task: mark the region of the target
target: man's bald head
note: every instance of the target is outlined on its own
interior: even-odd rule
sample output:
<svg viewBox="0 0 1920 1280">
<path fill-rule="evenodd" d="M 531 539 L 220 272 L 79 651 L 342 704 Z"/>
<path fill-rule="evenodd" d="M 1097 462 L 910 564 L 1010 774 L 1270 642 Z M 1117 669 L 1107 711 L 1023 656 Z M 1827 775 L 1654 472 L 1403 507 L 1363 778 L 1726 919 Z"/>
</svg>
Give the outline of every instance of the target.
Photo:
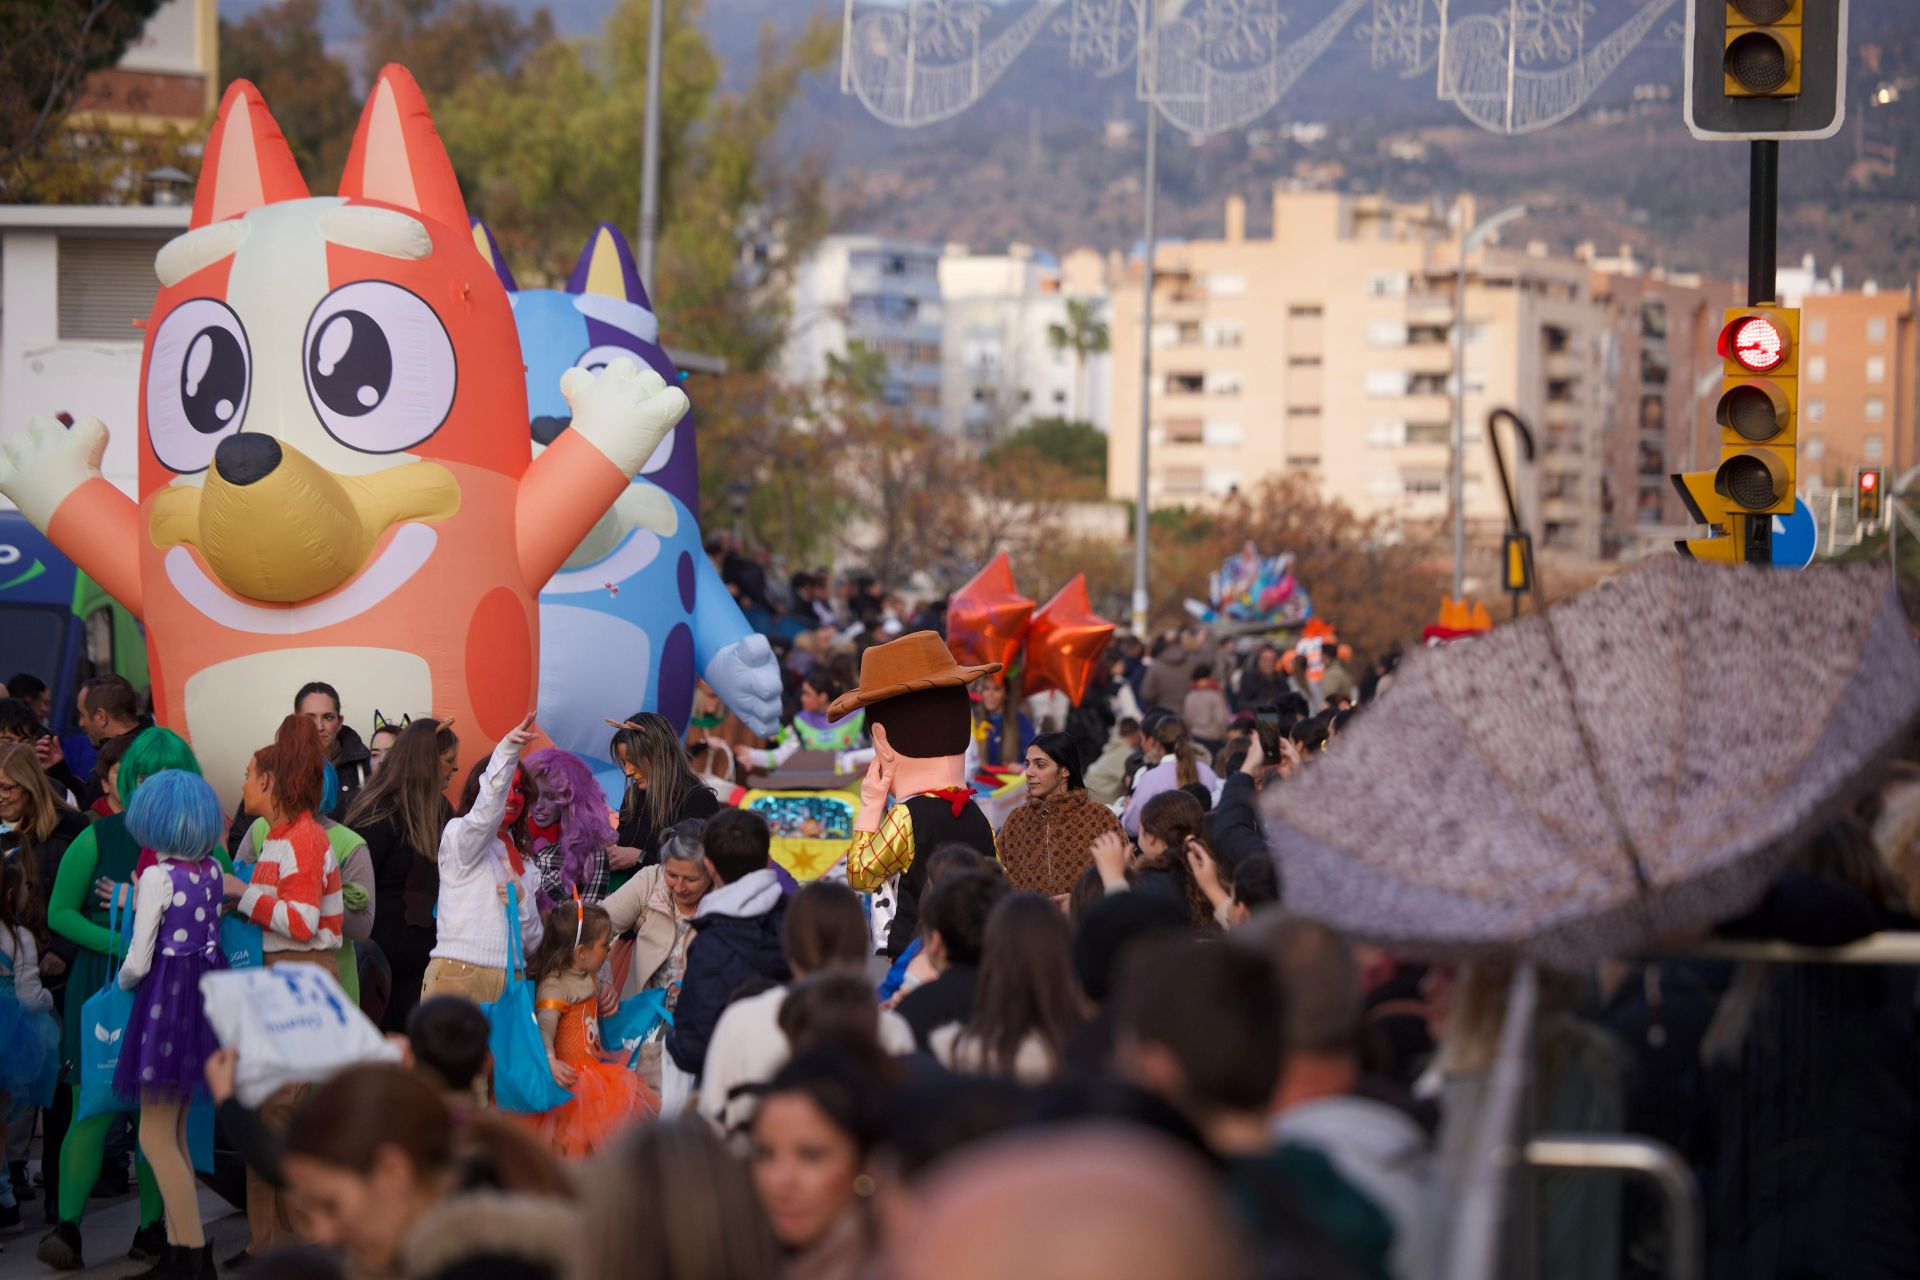
<svg viewBox="0 0 1920 1280">
<path fill-rule="evenodd" d="M 956 1158 L 927 1182 L 914 1228 L 896 1237 L 893 1262 L 899 1280 L 1149 1280 L 1220 1280 L 1247 1275 L 1247 1259 L 1216 1183 L 1188 1153 L 1158 1137 L 1112 1126 L 1088 1125 L 1061 1128 L 999 1140 Z"/>
</svg>

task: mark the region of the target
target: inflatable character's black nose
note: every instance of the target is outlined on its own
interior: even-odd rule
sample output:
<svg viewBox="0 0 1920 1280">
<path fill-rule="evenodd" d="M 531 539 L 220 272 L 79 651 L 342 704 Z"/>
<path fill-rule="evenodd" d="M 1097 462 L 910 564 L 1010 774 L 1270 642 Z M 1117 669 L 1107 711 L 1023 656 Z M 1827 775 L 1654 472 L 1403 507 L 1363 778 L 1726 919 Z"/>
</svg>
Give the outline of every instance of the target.
<svg viewBox="0 0 1920 1280">
<path fill-rule="evenodd" d="M 240 432 L 223 439 L 216 448 L 214 459 L 215 470 L 224 481 L 234 486 L 246 486 L 265 478 L 275 470 L 282 460 L 282 448 L 274 437 L 261 433 Z"/>
<path fill-rule="evenodd" d="M 537 416 L 531 420 L 531 432 L 533 440 L 543 446 L 551 445 L 570 425 L 570 417 L 552 416 Z"/>
</svg>

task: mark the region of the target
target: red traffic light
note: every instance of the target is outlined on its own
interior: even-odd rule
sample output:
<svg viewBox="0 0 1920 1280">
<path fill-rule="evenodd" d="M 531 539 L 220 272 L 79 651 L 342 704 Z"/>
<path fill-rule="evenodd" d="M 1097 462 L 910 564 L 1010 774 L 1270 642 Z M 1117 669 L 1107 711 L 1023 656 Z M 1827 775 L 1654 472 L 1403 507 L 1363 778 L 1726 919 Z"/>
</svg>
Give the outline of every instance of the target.
<svg viewBox="0 0 1920 1280">
<path fill-rule="evenodd" d="M 1863 471 L 1858 478 L 1860 490 L 1871 491 L 1877 487 L 1878 473 L 1873 471 Z"/>
<path fill-rule="evenodd" d="M 1748 372 L 1759 373 L 1772 372 L 1781 366 L 1787 358 L 1789 344 L 1785 331 L 1766 315 L 1749 315 L 1737 318 L 1724 329 L 1719 342 L 1719 353 L 1723 359 L 1732 359 Z"/>
</svg>

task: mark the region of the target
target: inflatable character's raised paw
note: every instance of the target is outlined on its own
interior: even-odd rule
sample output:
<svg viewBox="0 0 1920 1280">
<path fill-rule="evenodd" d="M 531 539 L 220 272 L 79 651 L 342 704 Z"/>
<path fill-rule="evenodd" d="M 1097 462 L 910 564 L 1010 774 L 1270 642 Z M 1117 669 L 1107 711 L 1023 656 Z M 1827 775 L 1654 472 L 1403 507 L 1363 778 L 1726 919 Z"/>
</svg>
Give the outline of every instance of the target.
<svg viewBox="0 0 1920 1280">
<path fill-rule="evenodd" d="M 15 503 L 35 527 L 45 532 L 59 504 L 85 483 L 100 475 L 100 466 L 108 441 L 107 427 L 96 418 L 82 418 L 70 430 L 54 418 L 35 416 L 26 431 L 7 438 L 0 452 L 0 492 Z"/>
<path fill-rule="evenodd" d="M 598 375 L 576 366 L 561 377 L 561 390 L 572 411 L 571 430 L 590 442 L 629 476 L 639 471 L 662 439 L 687 413 L 691 403 L 681 388 L 670 386 L 654 369 L 641 367 L 624 355 L 612 361 Z"/>
<path fill-rule="evenodd" d="M 755 733 L 767 736 L 777 731 L 782 707 L 782 681 L 779 662 L 766 636 L 754 633 L 722 648 L 710 662 L 703 675 L 721 698 Z"/>
</svg>

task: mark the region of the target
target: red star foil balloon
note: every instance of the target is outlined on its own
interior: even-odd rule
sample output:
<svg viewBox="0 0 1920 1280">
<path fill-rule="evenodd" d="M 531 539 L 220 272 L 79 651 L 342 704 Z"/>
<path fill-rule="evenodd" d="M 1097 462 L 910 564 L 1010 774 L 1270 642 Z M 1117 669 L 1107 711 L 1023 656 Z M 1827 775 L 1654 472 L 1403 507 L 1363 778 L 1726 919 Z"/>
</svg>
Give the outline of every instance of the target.
<svg viewBox="0 0 1920 1280">
<path fill-rule="evenodd" d="M 1027 641 L 1024 692 L 1029 695 L 1053 687 L 1065 692 L 1074 706 L 1080 705 L 1094 668 L 1115 630 L 1115 625 L 1093 613 L 1084 575 L 1078 575 L 1032 615 Z"/>
<path fill-rule="evenodd" d="M 950 597 L 948 612 L 948 645 L 957 660 L 964 665 L 999 663 L 1009 668 L 1017 655 L 1036 602 L 1017 593 L 1007 553 L 1002 553 Z"/>
</svg>

